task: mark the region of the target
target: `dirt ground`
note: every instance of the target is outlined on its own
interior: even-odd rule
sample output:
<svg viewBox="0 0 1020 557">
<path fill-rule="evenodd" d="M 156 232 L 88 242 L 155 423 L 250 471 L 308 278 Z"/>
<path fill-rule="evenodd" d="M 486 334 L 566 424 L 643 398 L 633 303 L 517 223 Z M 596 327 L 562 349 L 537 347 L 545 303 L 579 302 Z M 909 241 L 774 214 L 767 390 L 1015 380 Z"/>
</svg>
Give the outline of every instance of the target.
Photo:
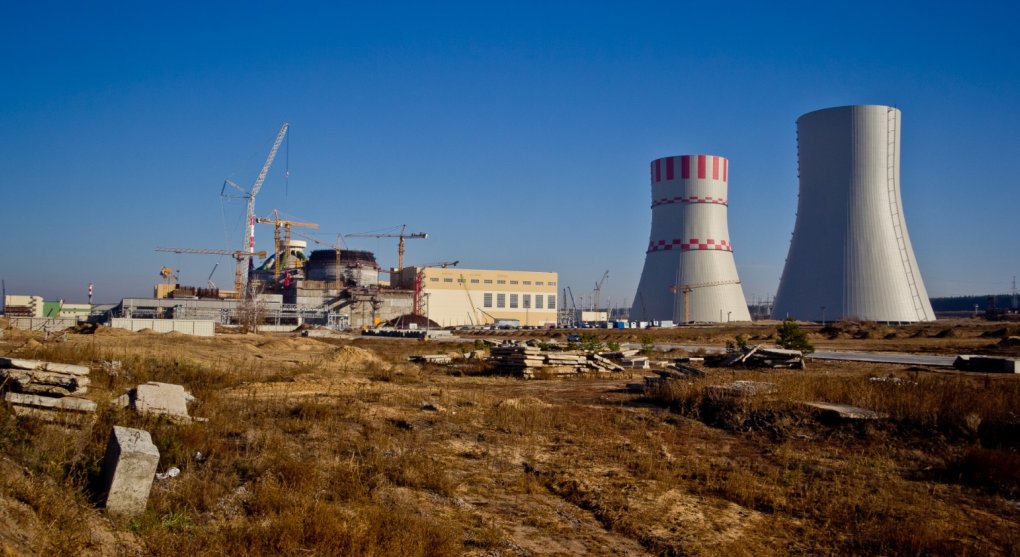
<svg viewBox="0 0 1020 557">
<path fill-rule="evenodd" d="M 42 335 L 5 329 L 0 355 L 82 363 L 93 367 L 90 397 L 102 406 L 94 425 L 81 429 L 56 428 L 17 417 L 0 404 L 0 555 L 87 554 L 644 555 L 926 554 L 1020 555 L 1020 445 L 1020 381 L 1013 377 L 965 377 L 897 365 L 815 362 L 805 371 L 715 370 L 668 393 L 644 396 L 626 389 L 647 371 L 555 380 L 525 380 L 486 374 L 483 365 L 463 363 L 449 367 L 408 363 L 408 355 L 474 351 L 476 337 L 506 338 L 491 331 L 466 337 L 463 343 L 371 339 L 350 335 L 321 340 L 290 335 L 226 334 L 210 338 L 101 329 L 94 334 Z M 146 515 L 128 523 L 113 522 L 96 506 L 88 478 L 96 474 L 111 424 L 148 428 L 161 451 L 160 470 L 179 466 L 181 477 L 155 483 Z M 977 352 L 1018 354 L 1002 341 L 1018 333 L 1002 325 L 965 321 L 900 327 L 846 323 L 810 331 L 818 348 L 939 353 Z M 134 384 L 152 379 L 182 384 L 199 399 L 190 412 L 208 421 L 181 426 L 112 409 L 106 403 Z M 721 345 L 737 335 L 767 343 L 777 324 L 673 330 L 593 331 L 605 341 Z M 798 405 L 806 399 L 871 405 L 889 416 L 873 423 L 851 423 L 818 416 Z M 723 400 L 707 395 L 706 387 L 736 380 L 766 381 L 777 386 L 778 394 L 747 400 Z M 970 403 L 970 416 L 960 416 L 951 399 L 970 392 L 1000 409 Z M 548 331 L 522 331 L 513 336 L 551 338 Z M 112 359 L 124 364 L 115 372 L 102 365 Z M 895 388 L 871 378 L 896 379 Z"/>
</svg>

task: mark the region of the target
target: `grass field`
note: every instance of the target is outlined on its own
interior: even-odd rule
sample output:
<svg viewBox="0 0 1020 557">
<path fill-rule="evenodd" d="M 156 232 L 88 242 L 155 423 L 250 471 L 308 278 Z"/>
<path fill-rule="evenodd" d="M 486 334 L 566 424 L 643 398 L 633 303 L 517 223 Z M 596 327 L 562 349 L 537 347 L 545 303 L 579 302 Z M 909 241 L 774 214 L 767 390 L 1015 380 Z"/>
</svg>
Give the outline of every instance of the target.
<svg viewBox="0 0 1020 557">
<path fill-rule="evenodd" d="M 624 388 L 642 374 L 527 381 L 485 374 L 482 364 L 452 368 L 407 363 L 407 355 L 474 350 L 474 337 L 457 344 L 346 337 L 329 341 L 282 335 L 221 335 L 211 339 L 106 330 L 51 339 L 7 329 L 0 345 L 0 354 L 91 365 L 93 389 L 87 396 L 101 404 L 93 426 L 70 430 L 19 417 L 0 404 L 0 555 L 485 555 L 767 555 L 872 554 L 895 555 L 1020 555 L 1020 377 L 960 374 L 892 365 L 811 362 L 805 371 L 710 370 L 705 378 L 671 383 L 642 396 Z M 148 430 L 162 453 L 159 468 L 180 467 L 180 477 L 155 482 L 145 515 L 126 522 L 111 521 L 95 504 L 95 482 L 111 426 L 116 424 Z M 962 352 L 1016 353 L 1003 339 L 1017 333 L 1000 325 L 975 322 L 899 327 L 846 323 L 812 331 L 812 342 L 825 348 L 953 353 Z M 197 399 L 190 412 L 209 421 L 181 425 L 115 408 L 106 402 L 133 385 L 150 380 L 184 384 Z M 774 334 L 775 324 L 677 330 L 597 332 L 608 342 L 642 342 L 647 333 L 660 343 L 721 345 L 738 334 L 763 343 Z M 849 423 L 814 413 L 803 401 L 848 403 L 886 414 L 882 420 Z M 710 387 L 738 379 L 773 383 L 772 392 L 742 397 L 725 396 Z M 121 360 L 120 372 L 104 371 L 103 360 Z M 549 337 L 549 332 L 525 331 L 515 335 Z"/>
</svg>

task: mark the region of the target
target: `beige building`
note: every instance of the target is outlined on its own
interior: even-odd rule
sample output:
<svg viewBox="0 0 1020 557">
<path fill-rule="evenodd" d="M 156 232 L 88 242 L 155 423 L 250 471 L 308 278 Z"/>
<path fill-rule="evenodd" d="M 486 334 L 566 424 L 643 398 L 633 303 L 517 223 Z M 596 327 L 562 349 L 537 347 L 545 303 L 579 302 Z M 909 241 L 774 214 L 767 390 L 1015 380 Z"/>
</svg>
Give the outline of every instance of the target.
<svg viewBox="0 0 1020 557">
<path fill-rule="evenodd" d="M 421 291 L 423 312 L 428 318 L 441 326 L 488 325 L 511 324 L 515 321 L 523 326 L 552 326 L 556 324 L 558 303 L 557 273 L 547 272 L 512 271 L 430 267 L 408 267 L 393 275 L 393 281 L 398 282 L 401 288 L 415 289 L 416 276 L 421 273 Z"/>
</svg>

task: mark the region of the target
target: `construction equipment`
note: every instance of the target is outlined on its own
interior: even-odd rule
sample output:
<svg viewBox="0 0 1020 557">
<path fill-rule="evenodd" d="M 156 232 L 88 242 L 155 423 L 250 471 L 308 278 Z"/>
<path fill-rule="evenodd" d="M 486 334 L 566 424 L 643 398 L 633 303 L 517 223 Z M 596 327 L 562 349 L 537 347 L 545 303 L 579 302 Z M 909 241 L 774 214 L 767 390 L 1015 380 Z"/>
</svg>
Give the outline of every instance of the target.
<svg viewBox="0 0 1020 557">
<path fill-rule="evenodd" d="M 255 256 L 254 245 L 255 222 L 254 207 L 254 202 L 265 180 L 269 170 L 276 156 L 278 150 L 289 128 L 289 123 L 285 122 L 280 129 L 262 168 L 250 190 L 246 192 L 239 186 L 230 180 L 225 180 L 221 190 L 221 197 L 230 197 L 247 199 L 247 203 L 244 241 L 241 249 L 247 251 L 248 257 Z M 241 195 L 225 195 L 227 185 L 239 191 Z M 237 277 L 241 274 L 238 269 Z"/>
<path fill-rule="evenodd" d="M 467 284 L 467 280 L 464 275 L 460 275 L 459 280 L 469 301 L 472 311 L 471 320 L 472 318 L 472 325 L 481 325 L 483 324 L 478 317 L 479 312 L 491 319 L 494 324 L 497 320 L 496 318 L 487 312 L 476 307 Z"/>
<path fill-rule="evenodd" d="M 600 292 L 603 285 L 608 276 L 610 271 L 606 270 L 600 279 L 595 283 L 594 294 L 594 305 L 593 310 L 597 312 L 600 311 Z"/>
<path fill-rule="evenodd" d="M 580 314 L 577 309 L 574 297 L 573 296 L 571 287 L 567 286 L 565 291 L 569 294 L 569 298 L 571 303 L 571 307 L 573 311 L 572 320 L 572 326 L 576 326 L 578 321 L 580 320 Z"/>
<path fill-rule="evenodd" d="M 217 287 L 213 281 L 212 282 L 212 278 L 215 272 L 218 267 L 218 262 L 213 265 L 214 266 L 207 279 L 207 283 L 208 287 L 212 289 L 216 289 Z"/>
<path fill-rule="evenodd" d="M 405 246 L 405 239 L 427 239 L 428 233 L 406 233 L 407 224 L 402 225 L 400 233 L 395 234 L 389 233 L 380 234 L 372 233 L 364 233 L 348 234 L 344 237 L 361 237 L 384 238 L 399 238 L 398 247 L 398 262 L 397 271 L 401 270 L 404 266 Z"/>
<path fill-rule="evenodd" d="M 442 262 L 427 264 L 420 266 L 415 276 L 413 307 L 413 314 L 417 316 L 424 316 L 424 303 L 422 294 L 425 269 L 432 267 L 446 268 L 452 266 L 457 266 L 460 261 L 453 261 L 451 262 Z"/>
<path fill-rule="evenodd" d="M 740 284 L 740 280 L 727 280 L 725 281 L 720 281 L 696 284 L 676 285 L 670 288 L 673 293 L 681 292 L 683 296 L 683 302 L 684 318 L 683 323 L 690 323 L 689 312 L 689 306 L 690 295 L 693 290 L 701 288 L 735 284 Z"/>
<path fill-rule="evenodd" d="M 274 257 L 274 282 L 278 282 L 281 270 L 286 270 L 286 260 L 291 237 L 291 227 L 297 227 L 313 229 L 318 229 L 319 225 L 315 223 L 310 223 L 281 219 L 279 211 L 274 209 L 272 218 L 266 217 L 257 217 L 254 222 L 261 224 L 270 224 L 275 226 L 274 237 L 275 254 Z M 282 241 L 281 238 L 281 229 L 282 231 Z"/>
<path fill-rule="evenodd" d="M 211 249 L 181 248 L 165 248 L 161 247 L 155 251 L 185 254 L 229 255 L 236 259 L 235 280 L 235 296 L 240 299 L 242 296 L 242 292 L 245 283 L 242 277 L 242 263 L 244 259 L 248 259 L 252 257 L 264 257 L 268 254 L 264 251 L 256 252 L 249 252 L 241 250 L 235 251 Z"/>
</svg>

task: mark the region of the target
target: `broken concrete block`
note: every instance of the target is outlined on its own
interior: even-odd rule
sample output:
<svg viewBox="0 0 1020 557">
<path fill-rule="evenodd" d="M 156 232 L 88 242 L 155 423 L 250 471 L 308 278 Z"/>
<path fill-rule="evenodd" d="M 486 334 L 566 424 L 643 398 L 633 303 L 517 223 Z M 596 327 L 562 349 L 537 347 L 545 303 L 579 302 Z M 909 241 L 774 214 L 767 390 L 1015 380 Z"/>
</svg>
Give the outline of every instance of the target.
<svg viewBox="0 0 1020 557">
<path fill-rule="evenodd" d="M 138 386 L 135 390 L 134 401 L 134 409 L 140 413 L 165 416 L 173 420 L 184 421 L 190 421 L 187 406 L 187 402 L 189 395 L 181 385 L 153 382 L 149 382 Z"/>
<path fill-rule="evenodd" d="M 41 370 L 80 376 L 89 376 L 89 368 L 86 366 L 31 360 L 11 358 L 0 358 L 0 368 L 16 369 L 21 370 Z"/>
<path fill-rule="evenodd" d="M 144 513 L 159 459 L 159 451 L 152 442 L 150 434 L 146 431 L 118 426 L 114 426 L 110 436 L 103 464 L 102 485 L 106 494 L 105 507 L 111 515 L 127 518 Z"/>
</svg>

